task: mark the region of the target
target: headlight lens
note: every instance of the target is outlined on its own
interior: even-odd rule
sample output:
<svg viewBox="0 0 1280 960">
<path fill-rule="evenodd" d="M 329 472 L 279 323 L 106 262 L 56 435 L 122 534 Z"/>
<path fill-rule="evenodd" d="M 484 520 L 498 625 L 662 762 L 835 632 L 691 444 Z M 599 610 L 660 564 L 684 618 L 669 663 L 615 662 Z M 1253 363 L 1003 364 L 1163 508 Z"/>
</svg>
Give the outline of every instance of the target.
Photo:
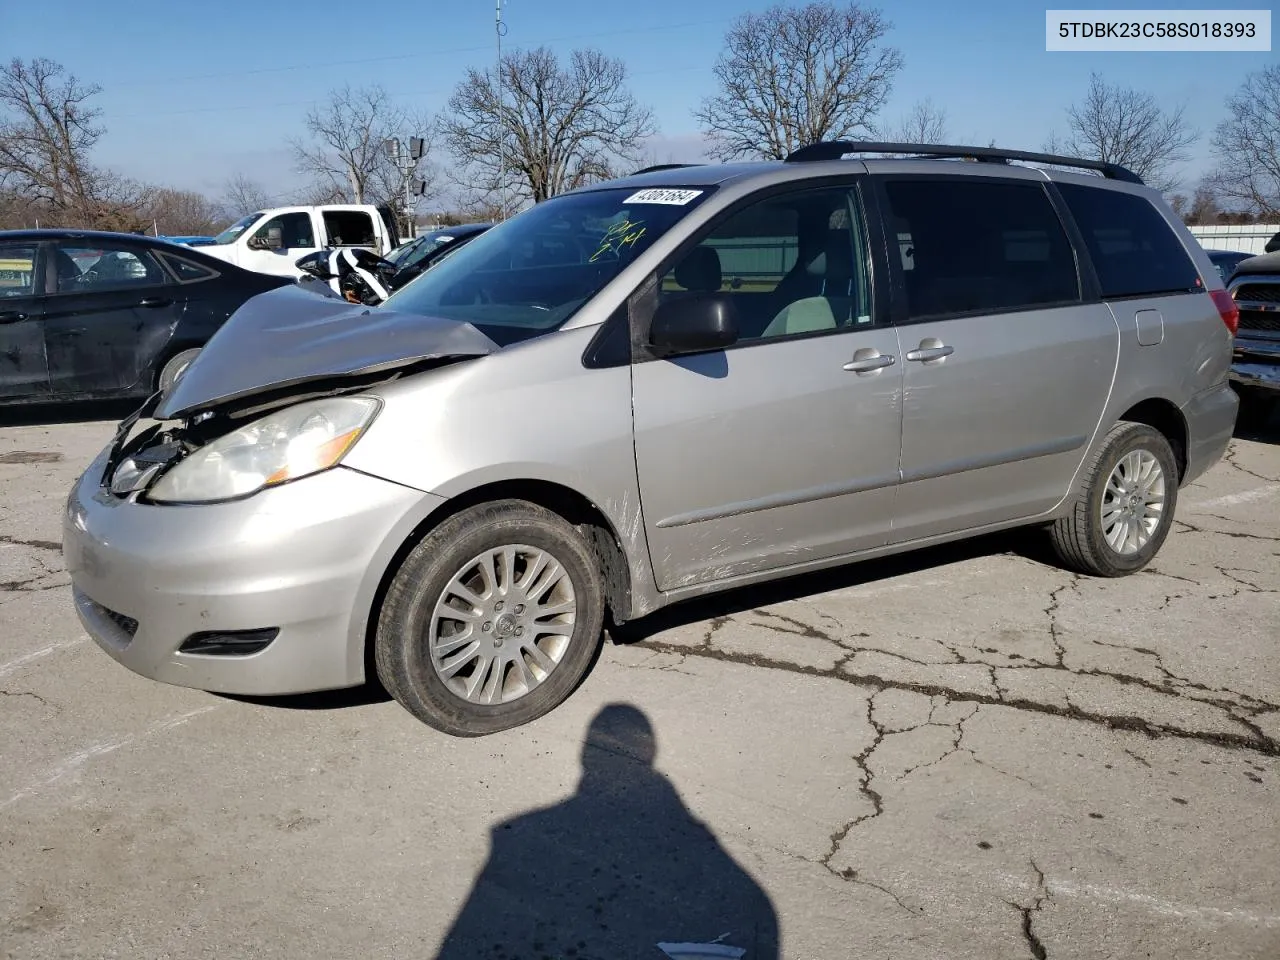
<svg viewBox="0 0 1280 960">
<path fill-rule="evenodd" d="M 338 397 L 302 403 L 266 416 L 220 438 L 187 457 L 159 479 L 148 495 L 156 502 L 210 502 L 243 497 L 268 487 L 324 471 L 338 464 L 372 422 L 381 405 L 376 399 L 365 397 Z"/>
</svg>

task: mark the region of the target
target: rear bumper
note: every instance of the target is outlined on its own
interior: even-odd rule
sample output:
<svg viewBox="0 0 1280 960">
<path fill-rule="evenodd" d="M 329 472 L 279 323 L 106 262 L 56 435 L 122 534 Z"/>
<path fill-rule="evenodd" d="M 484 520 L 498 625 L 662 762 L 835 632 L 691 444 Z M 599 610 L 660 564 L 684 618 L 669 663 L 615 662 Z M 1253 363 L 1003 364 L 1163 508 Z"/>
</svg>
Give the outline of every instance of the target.
<svg viewBox="0 0 1280 960">
<path fill-rule="evenodd" d="M 1252 336 L 1245 332 L 1237 335 L 1234 342 L 1232 365 L 1229 378 L 1234 383 L 1256 389 L 1271 390 L 1280 390 L 1280 339 Z"/>
<path fill-rule="evenodd" d="M 1182 484 L 1193 482 L 1218 462 L 1225 453 L 1234 431 L 1240 399 L 1226 382 L 1198 394 L 1180 409 L 1187 426 L 1187 465 Z"/>
</svg>

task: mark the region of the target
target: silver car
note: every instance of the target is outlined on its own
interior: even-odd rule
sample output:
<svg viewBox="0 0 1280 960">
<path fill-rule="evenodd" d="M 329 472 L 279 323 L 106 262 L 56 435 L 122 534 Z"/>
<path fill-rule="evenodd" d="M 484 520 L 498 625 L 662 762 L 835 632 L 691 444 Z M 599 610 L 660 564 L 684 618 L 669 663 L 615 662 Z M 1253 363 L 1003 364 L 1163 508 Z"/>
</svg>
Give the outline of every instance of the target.
<svg viewBox="0 0 1280 960">
<path fill-rule="evenodd" d="M 1236 311 L 1207 255 L 1155 192 L 1120 166 L 990 149 L 823 142 L 777 162 L 661 168 L 554 197 L 493 228 L 375 308 L 338 303 L 292 286 L 254 298 L 231 318 L 172 389 L 146 403 L 79 479 L 66 504 L 64 548 L 80 620 L 105 651 L 128 668 L 156 680 L 222 692 L 270 695 L 349 687 L 375 676 L 420 720 L 454 735 L 483 735 L 528 722 L 563 702 L 587 672 L 605 628 L 694 596 L 1017 526 L 1046 527 L 1065 565 L 1096 576 L 1124 576 L 1148 565 L 1170 530 L 1179 491 L 1224 455 L 1238 407 L 1227 381 Z M 872 152 L 926 154 L 914 159 L 848 158 Z"/>
</svg>

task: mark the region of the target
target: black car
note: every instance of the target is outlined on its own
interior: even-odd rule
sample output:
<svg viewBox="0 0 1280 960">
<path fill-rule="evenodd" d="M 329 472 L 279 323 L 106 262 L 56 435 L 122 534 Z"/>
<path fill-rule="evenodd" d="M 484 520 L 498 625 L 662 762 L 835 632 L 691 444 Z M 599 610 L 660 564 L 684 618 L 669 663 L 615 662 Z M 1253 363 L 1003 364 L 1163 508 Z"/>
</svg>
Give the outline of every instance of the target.
<svg viewBox="0 0 1280 960">
<path fill-rule="evenodd" d="M 489 223 L 476 223 L 438 229 L 424 234 L 405 244 L 388 257 L 389 262 L 393 263 L 396 269 L 391 278 L 390 291 L 398 289 L 428 269 L 448 254 L 491 228 Z"/>
<path fill-rule="evenodd" d="M 133 234 L 49 229 L 0 232 L 0 404 L 146 396 L 173 383 L 217 329 L 249 298 L 294 281 L 245 270 L 175 243 Z"/>
</svg>

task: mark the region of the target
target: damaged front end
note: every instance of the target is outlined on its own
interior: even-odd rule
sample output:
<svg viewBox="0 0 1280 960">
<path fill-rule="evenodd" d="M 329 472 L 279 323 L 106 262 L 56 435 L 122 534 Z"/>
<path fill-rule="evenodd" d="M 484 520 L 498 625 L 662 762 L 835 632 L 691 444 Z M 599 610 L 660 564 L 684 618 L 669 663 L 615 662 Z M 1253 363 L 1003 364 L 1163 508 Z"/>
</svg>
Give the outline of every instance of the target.
<svg viewBox="0 0 1280 960">
<path fill-rule="evenodd" d="M 121 424 L 111 445 L 100 484 L 118 498 L 150 498 L 158 502 L 209 502 L 247 496 L 264 487 L 306 475 L 282 466 L 257 487 L 232 483 L 226 496 L 212 496 L 205 490 L 183 497 L 165 477 L 188 459 L 206 455 L 210 446 L 220 444 L 243 459 L 249 447 L 289 441 L 289 429 L 303 431 L 335 465 L 375 417 L 381 401 L 368 396 L 358 400 L 353 396 L 430 369 L 495 352 L 500 348 L 472 324 L 335 302 L 287 286 L 251 299 L 221 328 L 167 393 L 156 393 Z M 235 434 L 253 433 L 255 423 L 274 430 L 274 435 L 235 442 Z M 299 424 L 283 423 L 292 407 L 311 414 Z M 209 457 L 209 469 L 234 469 L 225 458 Z M 316 425 L 345 431 L 328 437 L 317 433 Z M 162 480 L 170 488 L 164 498 L 151 495 Z M 313 460 L 310 472 L 328 468 Z M 143 420 L 159 421 L 138 429 Z"/>
</svg>

